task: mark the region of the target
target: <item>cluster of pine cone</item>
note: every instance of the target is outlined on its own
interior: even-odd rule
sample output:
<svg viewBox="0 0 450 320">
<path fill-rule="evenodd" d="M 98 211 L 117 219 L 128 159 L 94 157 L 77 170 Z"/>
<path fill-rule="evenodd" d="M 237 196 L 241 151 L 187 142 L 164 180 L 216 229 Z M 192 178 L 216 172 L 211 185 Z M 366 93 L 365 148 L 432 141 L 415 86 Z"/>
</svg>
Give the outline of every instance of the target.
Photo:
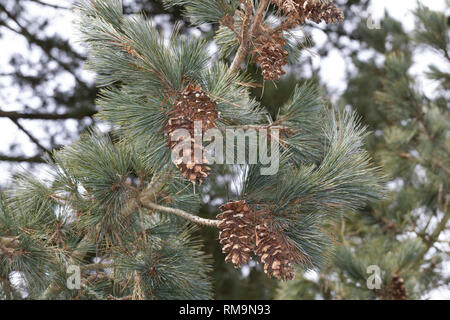
<svg viewBox="0 0 450 320">
<path fill-rule="evenodd" d="M 209 129 L 216 127 L 216 121 L 218 118 L 218 112 L 216 108 L 216 104 L 198 85 L 188 84 L 181 93 L 174 104 L 172 111 L 172 116 L 165 127 L 165 132 L 168 136 L 169 143 L 169 148 L 173 150 L 178 143 L 186 143 L 190 145 L 190 159 L 187 161 L 183 161 L 184 156 L 178 155 L 175 160 L 175 164 L 180 170 L 183 176 L 195 184 L 198 182 L 201 183 L 205 180 L 211 170 L 207 165 L 207 159 L 203 157 L 204 146 L 195 143 L 194 136 L 194 125 L 196 121 L 201 121 L 203 133 Z M 173 137 L 178 129 L 184 129 L 188 131 L 190 135 L 189 137 L 179 137 L 173 141 Z M 196 154 L 201 155 L 201 159 L 194 159 Z"/>
<path fill-rule="evenodd" d="M 254 210 L 243 200 L 227 203 L 220 207 L 221 212 L 217 217 L 220 222 L 219 226 L 220 230 L 219 238 L 222 245 L 223 251 L 226 255 L 225 261 L 234 263 L 235 267 L 239 267 L 249 262 L 251 253 L 255 253 L 259 258 L 264 267 L 264 271 L 271 277 L 275 277 L 279 280 L 292 280 L 294 277 L 294 263 L 296 260 L 293 247 L 289 245 L 288 240 L 284 238 L 280 229 L 276 227 L 270 213 L 265 210 Z"/>
<path fill-rule="evenodd" d="M 319 0 L 272 0 L 286 15 L 284 20 L 279 27 L 274 30 L 263 30 L 257 38 L 255 42 L 255 48 L 254 52 L 257 54 L 256 61 L 261 67 L 264 80 L 268 80 L 277 81 L 285 72 L 282 67 L 287 64 L 288 52 L 283 48 L 285 41 L 282 37 L 282 32 L 293 28 L 301 24 L 305 24 L 305 20 L 309 20 L 318 23 L 324 21 L 327 23 L 339 23 L 343 21 L 344 16 L 341 10 L 331 3 L 325 3 Z"/>
<path fill-rule="evenodd" d="M 285 72 L 283 66 L 287 64 L 288 53 L 283 47 L 285 44 L 285 40 L 281 38 L 279 34 L 275 34 L 275 35 L 271 37 L 263 36 L 259 37 L 257 43 L 255 47 L 255 51 L 257 54 L 256 61 L 261 67 L 264 80 L 268 80 L 277 81 Z"/>
<path fill-rule="evenodd" d="M 344 19 L 344 16 L 341 10 L 336 7 L 333 3 L 321 1 L 322 0 L 273 0 L 271 1 L 284 11 L 290 15 L 295 15 L 302 25 L 307 19 L 316 23 L 320 23 L 324 21 L 329 24 L 341 23 Z"/>
</svg>

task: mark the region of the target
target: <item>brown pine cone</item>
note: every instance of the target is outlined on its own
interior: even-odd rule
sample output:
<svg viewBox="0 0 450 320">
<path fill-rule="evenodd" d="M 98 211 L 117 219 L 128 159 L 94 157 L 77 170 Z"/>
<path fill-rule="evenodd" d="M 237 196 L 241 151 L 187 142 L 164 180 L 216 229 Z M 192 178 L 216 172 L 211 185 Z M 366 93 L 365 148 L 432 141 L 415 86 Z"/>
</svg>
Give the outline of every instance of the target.
<svg viewBox="0 0 450 320">
<path fill-rule="evenodd" d="M 393 275 L 391 279 L 391 281 L 390 286 L 388 290 L 390 298 L 396 300 L 408 300 L 408 295 L 405 287 L 403 278 L 397 275 Z"/>
<path fill-rule="evenodd" d="M 249 262 L 252 251 L 260 258 L 260 262 L 264 265 L 264 271 L 270 277 L 274 277 L 280 280 L 292 280 L 294 277 L 294 263 L 299 260 L 295 249 L 283 235 L 282 230 L 274 225 L 273 217 L 270 212 L 265 208 L 259 210 L 255 210 L 248 205 L 244 200 L 224 204 L 220 208 L 221 212 L 217 217 L 220 222 L 219 227 L 221 230 L 219 236 L 220 242 L 223 247 L 223 252 L 227 254 L 225 261 L 234 263 L 235 267 L 239 267 Z"/>
<path fill-rule="evenodd" d="M 272 4 L 273 3 L 278 6 L 278 8 L 282 9 L 284 12 L 289 13 L 297 11 L 297 6 L 298 6 L 295 0 L 272 0 Z"/>
<path fill-rule="evenodd" d="M 207 165 L 207 161 L 203 156 L 203 146 L 194 143 L 194 125 L 196 121 L 201 121 L 202 125 L 202 133 L 209 129 L 216 127 L 216 121 L 218 118 L 218 113 L 216 109 L 216 103 L 210 99 L 200 86 L 196 86 L 189 84 L 181 93 L 174 105 L 172 112 L 172 116 L 165 127 L 165 131 L 169 140 L 168 145 L 171 150 L 184 139 L 180 137 L 179 141 L 172 141 L 172 137 L 176 130 L 180 129 L 184 129 L 188 131 L 190 135 L 190 140 L 185 140 L 191 147 L 190 160 L 185 162 L 179 154 L 175 160 L 175 164 L 180 170 L 183 176 L 195 184 L 197 181 L 201 183 L 205 180 L 209 173 L 210 169 Z M 195 150 L 201 151 L 197 153 L 202 157 L 195 164 Z"/>
<path fill-rule="evenodd" d="M 287 245 L 286 241 L 278 230 L 273 225 L 272 221 L 269 219 L 264 219 L 261 223 L 256 226 L 257 235 L 256 236 L 256 248 L 255 253 L 260 257 L 260 261 L 264 264 L 264 270 L 270 277 L 274 277 L 280 280 L 292 280 L 295 276 L 293 267 L 294 259 L 291 253 L 292 248 Z"/>
<path fill-rule="evenodd" d="M 277 81 L 285 72 L 282 67 L 288 63 L 287 61 L 288 53 L 283 47 L 285 44 L 285 40 L 281 38 L 278 34 L 274 34 L 271 36 L 263 35 L 259 37 L 256 41 L 255 51 L 257 54 L 256 61 L 261 67 L 264 80 L 268 80 Z"/>
<path fill-rule="evenodd" d="M 272 0 L 272 2 L 278 6 L 282 10 L 286 13 L 291 14 L 295 14 L 300 22 L 304 25 L 306 20 L 310 20 L 316 23 L 324 21 L 329 24 L 342 23 L 344 16 L 341 10 L 337 8 L 334 4 L 330 3 L 325 3 L 319 0 Z"/>
<path fill-rule="evenodd" d="M 230 202 L 225 204 L 220 207 L 221 212 L 217 217 L 220 221 L 219 227 L 221 230 L 219 234 L 220 243 L 223 245 L 223 252 L 227 254 L 225 261 L 234 263 L 235 267 L 239 267 L 249 262 L 251 252 L 253 251 L 255 242 L 253 228 L 253 214 L 245 201 L 241 199 L 241 201 Z"/>
<path fill-rule="evenodd" d="M 14 256 L 19 253 L 19 249 L 20 243 L 18 237 L 0 237 L 0 257 L 4 255 L 5 256 L 10 258 Z"/>
<path fill-rule="evenodd" d="M 340 23 L 344 20 L 344 16 L 341 10 L 337 8 L 334 4 L 330 3 L 322 3 L 321 1 L 313 0 L 296 0 L 298 6 L 297 7 L 299 19 L 303 25 L 307 19 L 317 23 L 324 21 L 328 24 Z"/>
</svg>

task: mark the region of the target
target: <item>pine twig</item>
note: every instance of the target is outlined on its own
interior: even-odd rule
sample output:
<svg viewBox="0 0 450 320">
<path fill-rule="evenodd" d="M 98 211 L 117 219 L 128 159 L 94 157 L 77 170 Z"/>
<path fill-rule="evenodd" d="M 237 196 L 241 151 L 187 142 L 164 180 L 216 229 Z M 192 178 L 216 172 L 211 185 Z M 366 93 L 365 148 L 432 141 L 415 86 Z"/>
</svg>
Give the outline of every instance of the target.
<svg viewBox="0 0 450 320">
<path fill-rule="evenodd" d="M 80 268 L 82 271 L 87 270 L 94 270 L 105 269 L 112 268 L 113 266 L 113 264 L 106 263 L 93 263 L 95 264 L 90 264 L 82 266 Z"/>
<path fill-rule="evenodd" d="M 68 264 L 76 264 L 75 259 L 79 259 L 80 260 L 84 258 L 87 253 L 87 246 L 91 241 L 92 233 L 87 233 L 84 237 L 79 243 L 77 247 L 74 251 L 72 256 Z M 40 298 L 41 299 L 48 299 L 53 296 L 59 293 L 61 290 L 57 282 L 53 282 L 42 294 Z"/>
<path fill-rule="evenodd" d="M 240 67 L 244 60 L 249 50 L 250 41 L 254 33 L 259 27 L 263 18 L 264 13 L 269 3 L 269 0 L 261 0 L 250 27 L 243 25 L 242 32 L 242 36 L 241 43 L 239 47 L 235 57 L 230 67 L 230 73 L 236 73 L 239 71 Z M 246 9 L 246 13 L 248 13 L 248 9 Z"/>
<path fill-rule="evenodd" d="M 152 202 L 152 197 L 160 191 L 169 177 L 168 174 L 163 180 L 159 175 L 155 175 L 147 188 L 142 192 L 138 196 L 138 201 L 139 205 L 147 209 L 163 211 L 164 212 L 174 214 L 197 224 L 208 226 L 218 227 L 219 221 L 215 220 L 205 219 L 191 214 L 179 209 L 168 207 L 161 206 Z"/>
<path fill-rule="evenodd" d="M 68 7 L 52 4 L 44 2 L 40 0 L 30 0 L 28 1 L 34 2 L 43 6 L 46 6 L 55 9 L 70 10 L 70 8 Z"/>
<path fill-rule="evenodd" d="M 158 210 L 164 212 L 173 214 L 190 221 L 197 224 L 205 226 L 213 227 L 217 227 L 218 228 L 220 222 L 219 220 L 207 219 L 196 216 L 179 209 L 168 207 L 163 206 L 150 202 L 146 202 L 148 203 L 142 203 L 142 207 L 152 210 Z"/>
<path fill-rule="evenodd" d="M 17 119 L 11 119 L 10 117 L 10 119 L 18 128 L 20 130 L 40 149 L 44 152 L 47 153 L 51 152 L 45 147 L 22 125 L 21 125 Z"/>
<path fill-rule="evenodd" d="M 26 162 L 30 163 L 39 164 L 45 163 L 45 162 L 40 155 L 32 156 L 34 157 L 18 156 L 14 156 L 0 155 L 0 161 L 9 162 Z"/>
<path fill-rule="evenodd" d="M 36 120 L 34 119 L 45 120 L 55 120 L 78 119 L 83 119 L 87 117 L 92 117 L 96 112 L 95 110 L 85 109 L 79 109 L 72 112 L 60 114 L 52 113 L 26 113 L 11 111 L 10 112 L 6 111 L 0 110 L 0 117 L 10 118 L 11 120 L 24 119 L 31 119 Z"/>
</svg>

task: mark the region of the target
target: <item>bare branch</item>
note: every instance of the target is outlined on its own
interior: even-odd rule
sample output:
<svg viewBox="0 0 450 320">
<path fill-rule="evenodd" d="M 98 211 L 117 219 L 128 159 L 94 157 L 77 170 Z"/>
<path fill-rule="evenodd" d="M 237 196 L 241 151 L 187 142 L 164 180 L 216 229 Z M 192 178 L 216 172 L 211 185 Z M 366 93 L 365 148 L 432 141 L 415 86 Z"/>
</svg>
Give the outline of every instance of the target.
<svg viewBox="0 0 450 320">
<path fill-rule="evenodd" d="M 78 119 L 82 119 L 86 117 L 91 117 L 96 114 L 97 111 L 88 109 L 80 109 L 80 110 L 68 113 L 63 114 L 49 113 L 34 113 L 10 112 L 0 110 L 0 117 L 6 117 L 12 120 L 23 119 L 32 119 L 51 120 L 55 120 Z"/>
<path fill-rule="evenodd" d="M 41 5 L 53 8 L 55 9 L 70 10 L 70 8 L 66 7 L 53 4 L 46 3 L 42 1 L 38 0 L 29 0 L 29 1 L 40 4 Z"/>
<path fill-rule="evenodd" d="M 17 119 L 10 119 L 21 131 L 25 133 L 32 142 L 43 151 L 47 153 L 50 151 L 42 145 L 30 132 L 21 125 Z"/>
<path fill-rule="evenodd" d="M 217 220 L 207 219 L 196 216 L 186 212 L 180 209 L 173 208 L 161 206 L 150 202 L 146 203 L 142 203 L 142 207 L 152 210 L 156 210 L 168 213 L 174 214 L 185 219 L 197 224 L 204 225 L 202 226 L 217 227 L 217 229 L 220 222 L 221 221 Z"/>
<path fill-rule="evenodd" d="M 242 38 L 241 43 L 239 48 L 233 61 L 230 67 L 230 71 L 233 73 L 237 73 L 239 70 L 244 60 L 248 53 L 249 49 L 250 41 L 254 33 L 259 27 L 261 23 L 266 9 L 269 3 L 269 0 L 261 0 L 261 1 L 257 10 L 255 13 L 252 23 L 247 32 L 247 27 L 243 23 Z"/>
<path fill-rule="evenodd" d="M 41 156 L 38 155 L 33 157 L 18 156 L 14 156 L 0 155 L 0 161 L 9 162 L 20 162 L 39 163 L 45 163 Z"/>
</svg>

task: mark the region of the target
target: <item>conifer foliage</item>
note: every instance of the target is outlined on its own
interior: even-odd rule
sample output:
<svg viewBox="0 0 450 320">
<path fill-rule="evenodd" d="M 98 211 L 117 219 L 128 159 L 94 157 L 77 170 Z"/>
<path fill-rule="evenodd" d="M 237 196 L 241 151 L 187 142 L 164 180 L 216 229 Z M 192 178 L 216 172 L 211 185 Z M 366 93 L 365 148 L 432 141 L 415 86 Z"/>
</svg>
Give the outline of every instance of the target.
<svg viewBox="0 0 450 320">
<path fill-rule="evenodd" d="M 334 257 L 315 280 L 309 282 L 300 276 L 293 282 L 281 284 L 277 297 L 287 299 L 318 297 L 329 299 L 392 299 L 396 300 L 438 298 L 445 299 L 449 289 L 448 264 L 449 254 L 448 235 L 450 215 L 450 153 L 449 72 L 450 60 L 449 21 L 444 12 L 434 11 L 419 3 L 414 13 L 416 23 L 415 30 L 407 32 L 400 22 L 386 14 L 379 29 L 369 30 L 363 20 L 358 26 L 363 48 L 371 50 L 373 56 L 369 59 L 354 59 L 357 70 L 349 80 L 348 88 L 342 99 L 342 103 L 354 106 L 363 117 L 363 121 L 378 133 L 370 138 L 370 152 L 387 173 L 392 186 L 384 201 L 373 203 L 359 214 L 334 223 L 339 244 Z M 433 60 L 427 61 L 426 71 L 412 77 L 415 53 L 424 61 L 423 52 L 434 52 Z M 423 83 L 430 80 L 432 84 L 425 93 Z"/>
<path fill-rule="evenodd" d="M 185 14 L 194 25 L 209 23 L 221 24 L 216 39 L 222 59 L 213 58 L 205 41 L 200 38 L 181 36 L 176 29 L 169 35 L 160 32 L 141 15 L 125 16 L 120 0 L 82 0 L 76 7 L 81 38 L 89 49 L 88 68 L 96 73 L 101 90 L 97 102 L 100 109 L 98 117 L 111 127 L 107 135 L 97 130 L 85 135 L 77 142 L 54 153 L 48 162 L 52 169 L 44 180 L 27 173 L 19 176 L 0 199 L 0 254 L 1 297 L 11 299 L 25 295 L 32 298 L 57 299 L 204 299 L 212 297 L 210 257 L 205 253 L 195 228 L 211 227 L 216 229 L 227 260 L 239 267 L 254 259 L 260 262 L 268 276 L 281 280 L 294 279 L 294 266 L 305 270 L 322 266 L 331 253 L 330 222 L 347 212 L 354 211 L 382 195 L 380 174 L 363 147 L 367 133 L 356 115 L 327 107 L 318 89 L 311 84 L 299 85 L 275 119 L 248 93 L 249 79 L 242 68 L 252 63 L 255 53 L 266 80 L 277 80 L 283 73 L 281 66 L 286 65 L 286 55 L 302 49 L 292 45 L 291 32 L 307 19 L 314 21 L 340 22 L 342 18 L 340 11 L 327 2 L 297 1 L 295 11 L 285 9 L 289 2 L 273 2 L 280 7 L 276 17 L 281 23 L 278 28 L 270 25 L 269 1 L 231 0 L 166 0 L 166 6 L 184 6 Z M 216 220 L 198 216 L 203 190 L 197 184 L 214 184 L 213 174 L 219 166 L 201 157 L 200 163 L 172 161 L 173 137 L 178 128 L 192 134 L 194 122 L 202 123 L 202 134 L 209 128 L 224 132 L 231 127 L 239 129 L 258 128 L 265 132 L 258 148 L 264 148 L 275 140 L 279 143 L 279 170 L 271 175 L 262 175 L 263 164 L 246 163 L 231 165 L 242 182 L 236 199 L 226 199 Z M 75 289 L 67 284 L 68 267 L 79 267 L 81 285 Z M 191 152 L 204 151 L 205 147 L 195 142 L 189 145 Z M 12 273 L 21 280 L 13 283 Z"/>
</svg>

